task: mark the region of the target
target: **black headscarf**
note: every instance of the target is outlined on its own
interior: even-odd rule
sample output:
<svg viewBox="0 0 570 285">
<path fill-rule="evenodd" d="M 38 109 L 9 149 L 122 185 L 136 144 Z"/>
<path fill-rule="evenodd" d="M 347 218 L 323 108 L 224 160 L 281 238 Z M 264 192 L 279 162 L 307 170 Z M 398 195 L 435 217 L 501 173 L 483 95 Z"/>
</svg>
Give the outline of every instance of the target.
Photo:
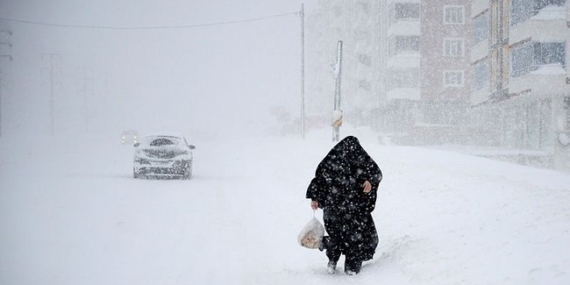
<svg viewBox="0 0 570 285">
<path fill-rule="evenodd" d="M 381 170 L 375 162 L 362 147 L 356 137 L 352 136 L 348 136 L 333 147 L 319 164 L 316 170 L 315 176 L 312 180 L 308 188 L 306 195 L 307 198 L 318 201 L 321 208 L 327 207 L 331 207 L 341 211 L 368 213 L 372 212 L 374 208 L 378 186 L 382 178 Z M 372 191 L 364 194 L 362 185 L 365 181 L 369 181 L 372 185 Z"/>
</svg>

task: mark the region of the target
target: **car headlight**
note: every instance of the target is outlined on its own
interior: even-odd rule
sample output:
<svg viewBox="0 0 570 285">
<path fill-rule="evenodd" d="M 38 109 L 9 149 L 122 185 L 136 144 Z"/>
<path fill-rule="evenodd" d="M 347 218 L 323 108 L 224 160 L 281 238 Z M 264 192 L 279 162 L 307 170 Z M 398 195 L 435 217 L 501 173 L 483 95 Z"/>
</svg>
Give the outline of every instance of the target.
<svg viewBox="0 0 570 285">
<path fill-rule="evenodd" d="M 135 163 L 137 163 L 141 165 L 149 165 L 151 164 L 149 160 L 140 158 L 136 158 L 135 161 Z"/>
<path fill-rule="evenodd" d="M 189 163 L 188 161 L 184 160 L 178 160 L 180 161 L 176 161 L 173 163 L 173 167 L 178 168 L 186 167 Z"/>
</svg>

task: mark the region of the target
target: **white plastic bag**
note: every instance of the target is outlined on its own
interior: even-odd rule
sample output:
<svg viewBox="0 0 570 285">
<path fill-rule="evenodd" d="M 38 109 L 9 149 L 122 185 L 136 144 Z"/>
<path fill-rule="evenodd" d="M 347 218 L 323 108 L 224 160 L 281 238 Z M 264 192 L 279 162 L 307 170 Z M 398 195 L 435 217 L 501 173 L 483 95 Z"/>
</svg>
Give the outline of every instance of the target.
<svg viewBox="0 0 570 285">
<path fill-rule="evenodd" d="M 299 234 L 298 238 L 298 242 L 304 247 L 312 249 L 316 249 L 320 247 L 324 233 L 324 228 L 320 221 L 314 217 L 305 225 L 305 226 Z"/>
</svg>

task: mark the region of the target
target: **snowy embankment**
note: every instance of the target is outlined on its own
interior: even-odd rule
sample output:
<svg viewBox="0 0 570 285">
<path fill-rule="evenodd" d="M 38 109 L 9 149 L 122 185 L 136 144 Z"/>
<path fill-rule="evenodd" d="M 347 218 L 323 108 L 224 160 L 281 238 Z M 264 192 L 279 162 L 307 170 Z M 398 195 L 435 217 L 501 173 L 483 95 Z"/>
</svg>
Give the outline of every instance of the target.
<svg viewBox="0 0 570 285">
<path fill-rule="evenodd" d="M 316 165 L 333 145 L 328 136 L 314 135 L 304 140 L 293 138 L 265 138 L 207 141 L 191 141 L 196 145 L 194 178 L 190 180 L 132 180 L 132 148 L 120 145 L 117 137 L 65 138 L 30 141 L 1 138 L 0 144 L 0 284 L 18 285 L 83 284 L 362 284 L 570 284 L 570 174 L 516 165 L 449 152 L 418 148 L 378 145 L 373 136 L 359 136 L 363 145 L 383 169 L 384 176 L 374 216 L 379 233 L 380 243 L 374 260 L 365 264 L 360 275 L 349 277 L 340 272 L 331 276 L 326 273 L 326 257 L 320 252 L 299 247 L 296 240 L 297 234 L 313 214 L 304 195 Z"/>
</svg>

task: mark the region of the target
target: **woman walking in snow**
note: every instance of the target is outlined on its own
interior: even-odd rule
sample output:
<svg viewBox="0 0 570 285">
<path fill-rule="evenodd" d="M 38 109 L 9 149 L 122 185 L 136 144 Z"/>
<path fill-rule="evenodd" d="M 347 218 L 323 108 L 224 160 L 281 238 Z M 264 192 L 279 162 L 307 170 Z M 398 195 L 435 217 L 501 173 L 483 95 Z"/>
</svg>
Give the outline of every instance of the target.
<svg viewBox="0 0 570 285">
<path fill-rule="evenodd" d="M 334 146 L 317 167 L 315 176 L 308 187 L 306 198 L 311 199 L 311 207 L 315 210 L 321 207 L 324 212 L 323 217 L 325 226 L 328 236 L 323 237 L 320 250 L 326 250 L 326 254 L 329 259 L 327 271 L 332 274 L 336 269 L 336 265 L 341 255 L 345 254 L 345 273 L 351 275 L 359 273 L 363 261 L 372 260 L 378 241 L 377 231 L 371 214 L 375 207 L 378 186 L 382 178 L 382 173 L 378 166 L 362 147 L 356 137 L 350 136 L 344 139 Z"/>
</svg>

